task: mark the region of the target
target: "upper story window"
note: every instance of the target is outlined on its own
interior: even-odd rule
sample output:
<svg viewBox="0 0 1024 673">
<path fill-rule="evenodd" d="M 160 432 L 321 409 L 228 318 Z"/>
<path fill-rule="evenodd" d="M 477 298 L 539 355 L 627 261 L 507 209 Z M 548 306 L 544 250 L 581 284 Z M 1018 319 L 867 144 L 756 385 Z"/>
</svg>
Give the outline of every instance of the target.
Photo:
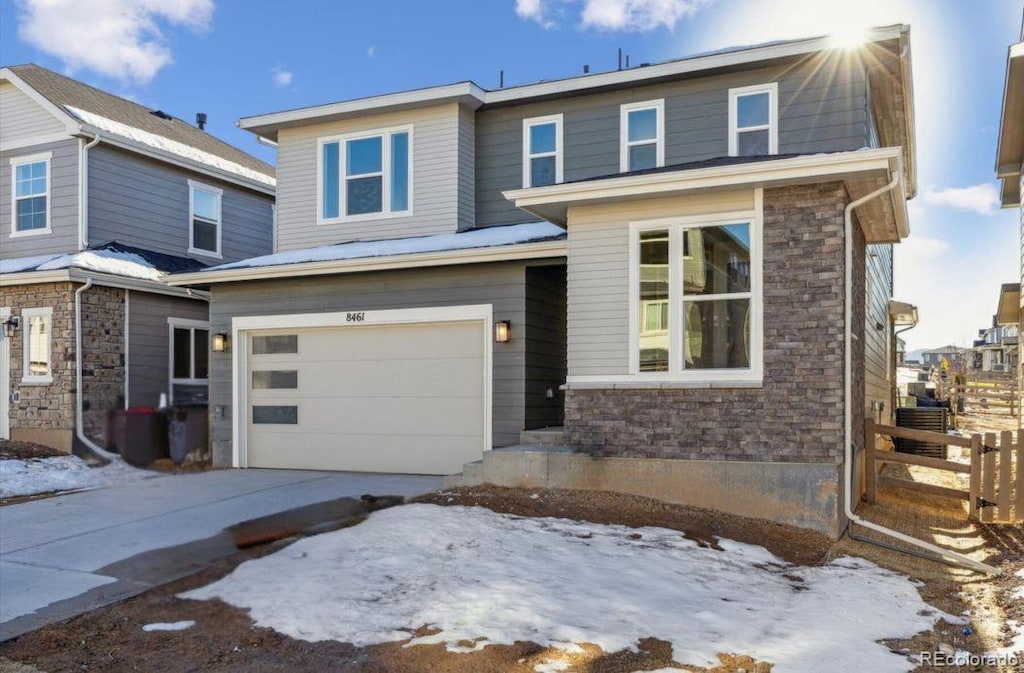
<svg viewBox="0 0 1024 673">
<path fill-rule="evenodd" d="M 562 114 L 526 119 L 523 122 L 523 188 L 544 186 L 563 182 L 563 155 Z"/>
<path fill-rule="evenodd" d="M 631 354 L 630 373 L 646 378 L 686 381 L 760 382 L 762 368 L 760 215 L 757 211 L 709 216 L 684 217 L 631 224 Z"/>
<path fill-rule="evenodd" d="M 52 382 L 52 308 L 30 308 L 22 310 L 22 318 L 24 322 L 24 339 L 23 370 L 22 383 L 48 384 Z"/>
<path fill-rule="evenodd" d="M 12 225 L 11 236 L 43 234 L 50 232 L 50 162 L 52 153 L 46 153 L 12 158 L 10 162 L 12 169 Z"/>
<path fill-rule="evenodd" d="M 321 139 L 319 143 L 319 177 L 318 181 L 319 223 L 360 219 L 411 215 L 412 173 L 411 143 L 412 127 L 406 127 Z"/>
<path fill-rule="evenodd" d="M 778 86 L 776 82 L 762 85 L 729 89 L 729 156 L 749 156 L 778 154 Z"/>
<path fill-rule="evenodd" d="M 190 180 L 189 184 L 190 192 L 190 224 L 189 253 L 220 257 L 222 233 L 221 228 L 223 190 Z"/>
<path fill-rule="evenodd" d="M 664 99 L 627 104 L 620 106 L 620 170 L 624 172 L 660 167 L 664 165 Z"/>
</svg>

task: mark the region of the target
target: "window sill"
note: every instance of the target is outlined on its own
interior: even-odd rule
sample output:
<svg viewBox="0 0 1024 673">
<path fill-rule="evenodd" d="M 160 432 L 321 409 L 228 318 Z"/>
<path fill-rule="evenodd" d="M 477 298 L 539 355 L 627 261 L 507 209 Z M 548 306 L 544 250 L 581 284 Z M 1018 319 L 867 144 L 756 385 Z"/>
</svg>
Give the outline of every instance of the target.
<svg viewBox="0 0 1024 673">
<path fill-rule="evenodd" d="M 662 390 L 685 389 L 759 389 L 764 387 L 763 378 L 709 379 L 705 380 L 655 379 L 647 379 L 634 376 L 596 377 L 569 377 L 564 389 L 639 389 Z"/>
<path fill-rule="evenodd" d="M 384 220 L 404 218 L 413 216 L 413 211 L 405 211 L 386 213 L 371 213 L 327 219 L 317 218 L 317 225 L 332 225 L 354 223 L 365 222 L 377 220 Z"/>
<path fill-rule="evenodd" d="M 12 231 L 10 234 L 10 238 L 18 238 L 36 236 L 52 234 L 52 229 L 48 227 L 47 228 L 22 231 Z"/>
<path fill-rule="evenodd" d="M 48 378 L 31 378 L 23 377 L 19 385 L 24 386 L 48 386 L 53 384 L 53 380 L 52 377 Z"/>
</svg>

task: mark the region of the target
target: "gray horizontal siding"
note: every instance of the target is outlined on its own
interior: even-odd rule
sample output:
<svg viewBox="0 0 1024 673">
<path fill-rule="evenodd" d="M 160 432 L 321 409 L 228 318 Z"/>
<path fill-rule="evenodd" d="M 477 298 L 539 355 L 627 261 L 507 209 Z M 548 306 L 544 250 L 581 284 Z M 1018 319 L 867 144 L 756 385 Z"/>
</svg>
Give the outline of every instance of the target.
<svg viewBox="0 0 1024 673">
<path fill-rule="evenodd" d="M 129 291 L 128 296 L 128 329 L 129 341 L 128 352 L 129 406 L 157 407 L 161 393 L 168 393 L 169 349 L 169 335 L 168 318 L 172 317 L 193 320 L 208 320 L 208 305 L 205 301 L 184 299 L 135 291 Z"/>
<path fill-rule="evenodd" d="M 459 116 L 458 141 L 458 225 L 459 231 L 475 227 L 475 111 L 465 107 L 459 107 Z"/>
<path fill-rule="evenodd" d="M 64 125 L 11 83 L 4 82 L 0 84 L 0 138 L 7 143 L 23 138 L 28 138 L 66 132 Z"/>
<path fill-rule="evenodd" d="M 459 212 L 460 196 L 460 145 L 470 131 L 459 114 L 459 107 L 455 103 L 418 110 L 363 117 L 334 123 L 318 124 L 280 130 L 277 161 L 278 199 L 278 250 L 299 249 L 354 240 L 392 238 L 453 232 L 472 215 Z M 317 224 L 318 205 L 317 200 L 318 138 L 328 137 L 412 124 L 412 215 L 325 224 Z"/>
<path fill-rule="evenodd" d="M 89 235 L 91 244 L 100 244 L 114 240 L 157 252 L 180 256 L 188 256 L 209 263 L 222 261 L 208 256 L 188 255 L 189 229 L 189 179 L 222 189 L 222 257 L 225 262 L 266 254 L 273 251 L 271 198 L 102 144 L 89 151 Z"/>
<path fill-rule="evenodd" d="M 865 322 L 864 338 L 865 394 L 865 412 L 870 414 L 873 401 L 886 405 L 881 419 L 887 423 L 892 414 L 892 391 L 894 383 L 891 379 L 892 358 L 889 321 L 889 304 L 892 297 L 892 244 L 866 245 Z M 877 329 L 878 324 L 884 325 L 883 329 Z M 877 412 L 874 417 L 878 420 Z"/>
<path fill-rule="evenodd" d="M 79 140 L 69 137 L 67 140 L 8 151 L 0 153 L 0 258 L 11 258 L 51 253 L 78 251 L 78 162 Z M 50 170 L 50 217 L 51 233 L 12 238 L 12 196 L 11 159 L 51 151 Z"/>
<path fill-rule="evenodd" d="M 213 332 L 230 331 L 232 317 L 247 316 L 394 309 L 477 304 L 492 304 L 494 320 L 510 320 L 513 326 L 525 324 L 525 275 L 523 263 L 503 263 L 490 265 L 471 265 L 455 267 L 260 281 L 214 285 L 210 327 Z M 512 339 L 506 344 L 493 344 L 493 442 L 496 447 L 516 443 L 524 424 L 524 401 L 525 337 L 513 329 Z M 213 353 L 211 360 L 211 405 L 224 407 L 226 413 L 214 419 L 212 436 L 218 463 L 230 462 L 231 428 L 231 353 Z"/>
<path fill-rule="evenodd" d="M 478 227 L 533 221 L 535 217 L 517 209 L 502 196 L 501 191 L 522 188 L 522 122 L 525 118 L 562 113 L 564 141 L 564 180 L 571 181 L 619 172 L 619 124 L 621 103 L 661 99 L 665 101 L 665 164 L 677 164 L 723 156 L 728 154 L 728 89 L 771 82 L 779 84 L 779 153 L 810 153 L 859 149 L 869 144 L 866 96 L 867 88 L 863 72 L 824 63 L 820 57 L 796 65 L 782 66 L 639 87 L 631 89 L 479 111 L 476 122 L 476 214 Z"/>
</svg>

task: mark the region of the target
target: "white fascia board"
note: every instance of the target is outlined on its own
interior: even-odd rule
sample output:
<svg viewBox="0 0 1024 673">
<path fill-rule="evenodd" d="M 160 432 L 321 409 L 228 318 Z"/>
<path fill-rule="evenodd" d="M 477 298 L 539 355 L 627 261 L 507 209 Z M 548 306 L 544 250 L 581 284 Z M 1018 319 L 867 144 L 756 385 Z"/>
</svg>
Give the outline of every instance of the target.
<svg viewBox="0 0 1024 673">
<path fill-rule="evenodd" d="M 210 292 L 170 286 L 165 283 L 136 279 L 72 268 L 49 271 L 27 271 L 0 275 L 0 287 L 63 282 L 78 282 L 83 283 L 91 279 L 94 285 L 186 298 L 199 299 L 209 301 Z"/>
<path fill-rule="evenodd" d="M 64 125 L 67 134 L 74 135 L 80 132 L 81 125 L 73 116 L 54 104 L 21 79 L 18 75 L 8 68 L 0 68 L 0 80 L 8 81 Z"/>
<path fill-rule="evenodd" d="M 170 284 L 176 286 L 202 285 L 227 282 L 376 271 L 493 262 L 563 257 L 567 255 L 567 242 L 563 240 L 540 242 L 481 248 L 330 261 L 300 263 L 274 266 L 228 269 L 220 271 L 196 272 L 171 276 L 166 280 Z"/>
<path fill-rule="evenodd" d="M 532 207 L 561 204 L 583 201 L 601 200 L 684 191 L 746 185 L 755 186 L 814 177 L 838 177 L 846 175 L 879 171 L 889 172 L 898 169 L 901 158 L 901 148 L 882 148 L 775 160 L 678 171 L 668 171 L 642 175 L 626 176 L 502 192 L 506 199 L 514 202 L 517 207 L 531 212 Z"/>
<path fill-rule="evenodd" d="M 485 91 L 472 82 L 461 83 L 420 89 L 358 99 L 243 118 L 238 120 L 237 126 L 247 130 L 302 121 L 311 121 L 324 117 L 342 116 L 381 111 L 385 109 L 434 104 L 447 100 L 465 99 L 467 104 L 474 103 L 478 106 L 485 101 Z"/>
<path fill-rule="evenodd" d="M 82 132 L 88 135 L 92 138 L 99 137 L 101 142 L 133 152 L 208 176 L 221 181 L 237 185 L 269 196 L 276 196 L 276 188 L 266 184 L 247 179 L 238 175 L 200 162 L 192 161 L 180 156 L 151 147 L 88 125 L 82 125 Z"/>
</svg>

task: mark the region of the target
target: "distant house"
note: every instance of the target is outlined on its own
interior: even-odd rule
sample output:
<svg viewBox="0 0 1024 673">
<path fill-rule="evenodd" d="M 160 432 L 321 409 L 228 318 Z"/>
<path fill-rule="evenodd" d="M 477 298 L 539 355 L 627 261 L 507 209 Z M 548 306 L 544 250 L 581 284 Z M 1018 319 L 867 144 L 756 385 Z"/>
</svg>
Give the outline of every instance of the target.
<svg viewBox="0 0 1024 673">
<path fill-rule="evenodd" d="M 172 402 L 203 402 L 207 399 L 209 351 L 208 292 L 167 286 L 166 275 L 272 252 L 275 176 L 270 166 L 179 119 L 94 88 L 32 64 L 0 69 L 0 318 L 5 336 L 0 341 L 0 437 L 34 441 L 69 451 L 77 431 L 93 442 L 102 442 L 106 411 L 127 405 L 155 407 L 163 394 Z"/>
<path fill-rule="evenodd" d="M 959 348 L 953 345 L 949 345 L 933 349 L 929 349 L 922 352 L 921 361 L 922 365 L 936 366 L 940 366 L 944 360 L 950 365 L 953 365 L 958 354 L 964 352 L 965 348 Z"/>
</svg>

